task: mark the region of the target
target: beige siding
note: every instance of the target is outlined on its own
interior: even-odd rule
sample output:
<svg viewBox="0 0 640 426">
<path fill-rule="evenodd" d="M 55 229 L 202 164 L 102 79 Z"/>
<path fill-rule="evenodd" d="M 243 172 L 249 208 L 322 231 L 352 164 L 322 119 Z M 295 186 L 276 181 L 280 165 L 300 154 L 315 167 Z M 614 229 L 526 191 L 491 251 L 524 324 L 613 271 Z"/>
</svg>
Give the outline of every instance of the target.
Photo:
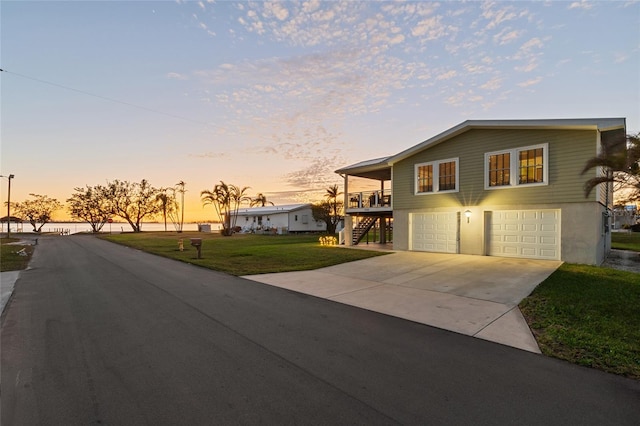
<svg viewBox="0 0 640 426">
<path fill-rule="evenodd" d="M 583 184 L 590 176 L 581 174 L 585 162 L 596 154 L 597 131 L 557 130 L 535 130 L 475 129 L 420 152 L 409 158 L 393 165 L 393 181 L 394 209 L 425 209 L 443 207 L 493 205 L 521 205 L 551 203 L 584 202 Z M 493 151 L 523 147 L 543 143 L 549 143 L 549 152 L 548 185 L 542 186 L 484 190 L 484 153 Z M 414 195 L 414 164 L 439 160 L 459 157 L 460 179 L 458 193 L 419 195 Z M 598 195 L 596 191 L 589 200 L 595 200 Z"/>
</svg>

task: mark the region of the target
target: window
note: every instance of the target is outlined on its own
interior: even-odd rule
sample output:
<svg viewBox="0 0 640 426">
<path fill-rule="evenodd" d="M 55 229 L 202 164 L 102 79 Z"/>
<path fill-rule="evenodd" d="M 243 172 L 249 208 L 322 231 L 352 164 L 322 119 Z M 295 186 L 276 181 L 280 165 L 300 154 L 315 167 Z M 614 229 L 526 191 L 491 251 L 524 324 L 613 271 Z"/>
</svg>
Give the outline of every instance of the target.
<svg viewBox="0 0 640 426">
<path fill-rule="evenodd" d="M 493 154 L 489 156 L 488 164 L 489 166 L 489 186 L 493 187 L 498 186 L 510 185 L 510 154 L 508 151 L 507 153 Z"/>
<path fill-rule="evenodd" d="M 542 183 L 544 175 L 543 170 L 543 148 L 536 148 L 520 151 L 519 152 L 519 184 L 538 183 Z"/>
<path fill-rule="evenodd" d="M 456 186 L 456 171 L 455 162 L 448 162 L 444 163 L 439 163 L 439 191 L 455 190 Z"/>
<path fill-rule="evenodd" d="M 493 152 L 485 154 L 485 189 L 493 189 L 519 186 L 542 185 L 548 184 L 547 178 L 548 172 L 548 143 L 534 146 L 524 147 L 503 151 Z"/>
<path fill-rule="evenodd" d="M 456 192 L 458 189 L 458 158 L 450 159 L 418 164 L 415 165 L 415 171 L 416 185 L 415 194 L 424 194 L 448 192 Z"/>
<path fill-rule="evenodd" d="M 433 164 L 427 164 L 429 165 L 418 166 L 418 188 L 417 192 L 423 193 L 426 192 L 433 192 Z"/>
</svg>

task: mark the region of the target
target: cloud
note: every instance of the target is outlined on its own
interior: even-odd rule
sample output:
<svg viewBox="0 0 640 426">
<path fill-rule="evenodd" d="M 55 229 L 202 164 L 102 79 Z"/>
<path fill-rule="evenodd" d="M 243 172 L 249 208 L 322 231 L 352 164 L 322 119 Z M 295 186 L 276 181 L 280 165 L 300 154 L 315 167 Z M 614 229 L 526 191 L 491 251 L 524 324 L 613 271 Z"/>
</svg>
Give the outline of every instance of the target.
<svg viewBox="0 0 640 426">
<path fill-rule="evenodd" d="M 411 36 L 423 38 L 426 40 L 434 40 L 442 37 L 447 34 L 447 27 L 441 23 L 442 16 L 435 16 L 423 20 L 418 23 L 411 31 Z"/>
<path fill-rule="evenodd" d="M 277 2 L 264 2 L 264 16 L 268 18 L 272 16 L 276 17 L 279 21 L 283 21 L 288 18 L 289 12 L 287 8 L 282 5 L 287 3 Z"/>
<path fill-rule="evenodd" d="M 589 10 L 592 9 L 594 5 L 593 2 L 582 0 L 580 1 L 573 2 L 566 8 L 570 10 L 573 9 Z"/>
<path fill-rule="evenodd" d="M 174 72 L 170 72 L 166 74 L 166 77 L 170 79 L 181 80 L 187 80 L 188 78 L 188 76 L 178 73 Z"/>
<path fill-rule="evenodd" d="M 192 154 L 188 154 L 189 157 L 196 158 L 205 158 L 216 159 L 228 157 L 228 154 L 220 152 L 215 153 L 213 152 L 204 152 L 206 153 Z"/>
<path fill-rule="evenodd" d="M 520 50 L 523 51 L 529 51 L 534 48 L 542 48 L 544 44 L 543 43 L 539 38 L 536 37 L 529 40 L 522 45 L 521 46 Z"/>
<path fill-rule="evenodd" d="M 617 52 L 615 53 L 614 54 L 614 63 L 622 63 L 628 60 L 630 56 L 628 55 L 630 54 L 626 53 Z"/>
<path fill-rule="evenodd" d="M 502 83 L 504 79 L 501 77 L 493 77 L 493 78 L 489 80 L 479 87 L 485 90 L 491 90 L 491 91 L 499 89 L 502 85 Z"/>
<path fill-rule="evenodd" d="M 437 80 L 448 80 L 454 77 L 458 74 L 456 70 L 450 70 L 441 74 L 436 77 Z"/>
<path fill-rule="evenodd" d="M 344 160 L 334 157 L 322 157 L 314 159 L 305 167 L 296 171 L 289 173 L 284 176 L 286 182 L 293 187 L 312 188 L 319 191 L 323 191 L 327 187 L 336 183 L 342 183 L 341 178 L 333 172 L 344 164 Z"/>
<path fill-rule="evenodd" d="M 520 37 L 523 32 L 522 30 L 518 31 L 519 30 L 512 30 L 509 28 L 505 28 L 497 34 L 493 36 L 493 42 L 499 45 L 504 45 L 509 43 L 515 40 Z"/>
<path fill-rule="evenodd" d="M 486 29 L 492 29 L 498 27 L 504 22 L 516 19 L 520 15 L 515 12 L 515 8 L 510 5 L 505 5 L 506 3 L 489 2 L 482 3 L 482 17 L 489 21 L 486 25 Z"/>
<path fill-rule="evenodd" d="M 542 81 L 542 77 L 538 76 L 538 77 L 527 80 L 523 82 L 517 84 L 517 86 L 522 87 L 529 87 L 537 84 L 541 82 Z"/>
</svg>

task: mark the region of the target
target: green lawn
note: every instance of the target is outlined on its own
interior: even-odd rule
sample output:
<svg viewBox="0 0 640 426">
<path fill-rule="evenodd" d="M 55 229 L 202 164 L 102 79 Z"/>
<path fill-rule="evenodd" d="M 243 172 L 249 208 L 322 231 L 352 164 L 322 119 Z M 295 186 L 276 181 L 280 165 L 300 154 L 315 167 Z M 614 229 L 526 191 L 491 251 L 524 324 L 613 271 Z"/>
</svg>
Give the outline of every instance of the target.
<svg viewBox="0 0 640 426">
<path fill-rule="evenodd" d="M 574 363 L 633 378 L 640 379 L 640 274 L 584 265 L 564 264 L 546 280 L 536 288 L 530 296 L 521 302 L 520 308 L 535 336 L 542 351 L 546 355 L 570 361 Z"/>
<path fill-rule="evenodd" d="M 637 251 L 640 252 L 640 232 L 612 232 L 612 248 L 617 249 Z"/>
<path fill-rule="evenodd" d="M 26 268 L 33 252 L 34 247 L 30 245 L 23 246 L 21 245 L 9 245 L 7 243 L 19 241 L 17 238 L 0 238 L 0 272 L 12 271 L 17 270 L 21 270 Z M 23 249 L 25 249 L 26 257 L 17 253 Z"/>
<path fill-rule="evenodd" d="M 224 237 L 216 233 L 209 234 L 193 232 L 187 232 L 180 234 L 173 232 L 143 232 L 106 235 L 99 237 L 118 243 L 143 250 L 155 254 L 239 276 L 266 273 L 309 270 L 381 255 L 386 253 L 327 246 L 319 246 L 319 235 L 267 235 L 237 234 L 230 237 Z M 190 246 L 190 238 L 203 238 L 202 259 L 198 259 L 195 247 Z M 178 250 L 178 239 L 183 239 L 184 252 Z"/>
</svg>

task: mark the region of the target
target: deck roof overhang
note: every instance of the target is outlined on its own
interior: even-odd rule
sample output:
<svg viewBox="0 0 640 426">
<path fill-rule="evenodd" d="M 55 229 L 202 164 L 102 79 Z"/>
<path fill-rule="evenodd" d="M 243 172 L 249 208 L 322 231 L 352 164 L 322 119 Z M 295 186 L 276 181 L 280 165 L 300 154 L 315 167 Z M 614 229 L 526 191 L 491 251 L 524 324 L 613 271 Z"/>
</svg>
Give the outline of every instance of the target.
<svg viewBox="0 0 640 426">
<path fill-rule="evenodd" d="M 391 166 L 387 162 L 388 157 L 373 159 L 364 161 L 336 170 L 335 172 L 341 175 L 355 176 L 358 177 L 383 181 L 391 180 Z"/>
</svg>

